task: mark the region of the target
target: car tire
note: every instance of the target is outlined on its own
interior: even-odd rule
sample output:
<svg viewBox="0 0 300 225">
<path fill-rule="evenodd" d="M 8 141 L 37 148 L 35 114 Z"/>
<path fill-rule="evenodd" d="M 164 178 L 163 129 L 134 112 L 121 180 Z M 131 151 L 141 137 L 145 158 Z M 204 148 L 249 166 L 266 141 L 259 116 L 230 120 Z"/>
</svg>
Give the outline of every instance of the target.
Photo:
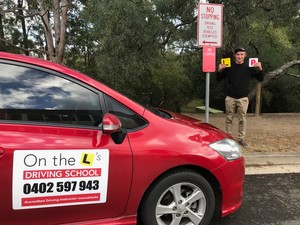
<svg viewBox="0 0 300 225">
<path fill-rule="evenodd" d="M 149 191 L 147 193 L 143 201 L 141 208 L 141 215 L 140 215 L 144 225 L 156 225 L 154 224 L 163 225 L 171 224 L 186 225 L 208 225 L 210 222 L 214 213 L 215 207 L 215 197 L 214 192 L 211 186 L 205 178 L 196 172 L 189 170 L 178 170 L 164 176 L 153 184 Z"/>
</svg>

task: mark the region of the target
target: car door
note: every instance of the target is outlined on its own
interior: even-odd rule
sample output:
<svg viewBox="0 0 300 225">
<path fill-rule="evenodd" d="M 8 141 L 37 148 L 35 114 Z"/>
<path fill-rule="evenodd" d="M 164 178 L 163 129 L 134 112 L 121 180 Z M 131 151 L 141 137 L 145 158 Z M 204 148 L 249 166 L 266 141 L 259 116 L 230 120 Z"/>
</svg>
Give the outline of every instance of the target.
<svg viewBox="0 0 300 225">
<path fill-rule="evenodd" d="M 103 133 L 97 125 L 101 123 L 105 106 L 102 100 L 103 96 L 101 92 L 77 80 L 51 70 L 14 62 L 1 60 L 0 65 L 0 183 L 1 188 L 0 195 L 1 208 L 0 219 L 0 224 L 10 225 L 21 224 L 55 224 L 115 217 L 121 216 L 125 209 L 128 198 L 131 183 L 132 167 L 132 155 L 127 137 L 120 143 L 115 143 L 111 136 Z"/>
</svg>

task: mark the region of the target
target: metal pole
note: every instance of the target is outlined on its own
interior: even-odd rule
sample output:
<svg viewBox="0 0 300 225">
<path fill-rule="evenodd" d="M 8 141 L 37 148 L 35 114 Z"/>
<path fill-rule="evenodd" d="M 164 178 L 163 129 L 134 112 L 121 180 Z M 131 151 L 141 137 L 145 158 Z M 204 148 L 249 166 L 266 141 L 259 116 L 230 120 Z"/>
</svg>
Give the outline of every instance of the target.
<svg viewBox="0 0 300 225">
<path fill-rule="evenodd" d="M 206 74 L 206 88 L 205 103 L 205 122 L 208 123 L 209 123 L 209 100 L 210 84 L 210 74 L 208 71 Z M 207 4 L 208 2 L 209 4 L 209 0 L 205 0 Z"/>
<path fill-rule="evenodd" d="M 206 74 L 206 87 L 205 102 L 205 122 L 208 123 L 209 123 L 209 95 L 210 89 L 209 91 L 210 83 L 210 74 L 208 71 Z M 200 0 L 200 2 L 205 3 L 209 3 L 209 0 Z"/>
<path fill-rule="evenodd" d="M 210 89 L 209 91 L 210 85 L 210 74 L 208 71 L 206 74 L 206 87 L 205 102 L 205 122 L 208 123 L 209 123 L 209 95 Z"/>
</svg>

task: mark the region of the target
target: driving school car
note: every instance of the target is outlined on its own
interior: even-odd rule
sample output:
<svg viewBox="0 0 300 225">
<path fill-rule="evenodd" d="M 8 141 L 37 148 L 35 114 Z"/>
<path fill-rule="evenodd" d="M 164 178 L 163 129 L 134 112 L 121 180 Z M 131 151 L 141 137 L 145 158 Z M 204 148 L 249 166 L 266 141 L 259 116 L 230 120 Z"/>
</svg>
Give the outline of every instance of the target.
<svg viewBox="0 0 300 225">
<path fill-rule="evenodd" d="M 63 66 L 38 59 L 8 53 L 0 52 L 0 201 L 1 205 L 0 224 L 6 225 L 75 224 L 115 224 L 141 224 L 145 225 L 190 224 L 209 224 L 213 215 L 225 216 L 234 212 L 241 206 L 243 193 L 244 173 L 244 161 L 238 144 L 226 133 L 206 123 L 178 114 L 150 107 L 145 107 L 131 100 L 110 88 L 87 76 Z"/>
</svg>

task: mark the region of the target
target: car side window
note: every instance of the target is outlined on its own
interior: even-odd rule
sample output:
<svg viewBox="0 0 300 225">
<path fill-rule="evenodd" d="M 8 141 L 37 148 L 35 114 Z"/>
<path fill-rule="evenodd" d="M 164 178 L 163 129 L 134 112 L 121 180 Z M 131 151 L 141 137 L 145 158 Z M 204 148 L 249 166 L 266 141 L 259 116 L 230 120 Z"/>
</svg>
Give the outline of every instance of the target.
<svg viewBox="0 0 300 225">
<path fill-rule="evenodd" d="M 0 120 L 35 121 L 40 122 L 69 124 L 93 126 L 102 119 L 102 111 L 98 94 L 74 82 L 54 74 L 33 68 L 24 67 L 19 65 L 0 63 Z"/>
<path fill-rule="evenodd" d="M 122 124 L 122 127 L 126 129 L 137 129 L 142 127 L 146 125 L 147 123 L 148 122 L 127 107 L 122 104 L 116 100 L 109 96 L 105 95 L 105 101 L 108 107 L 109 113 L 111 113 L 117 116 L 120 120 Z"/>
</svg>

